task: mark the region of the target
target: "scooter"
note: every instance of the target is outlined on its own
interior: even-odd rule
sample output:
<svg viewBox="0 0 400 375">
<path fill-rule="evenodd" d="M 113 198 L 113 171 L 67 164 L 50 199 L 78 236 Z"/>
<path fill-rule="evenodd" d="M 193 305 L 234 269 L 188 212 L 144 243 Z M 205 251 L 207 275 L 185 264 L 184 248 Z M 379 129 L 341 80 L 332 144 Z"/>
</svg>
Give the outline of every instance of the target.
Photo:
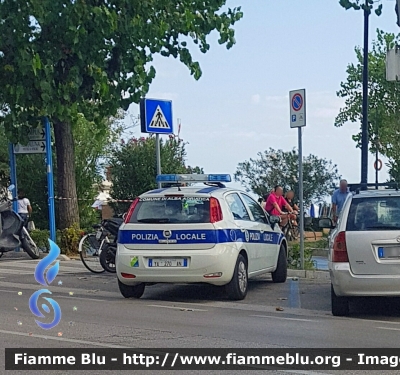
<svg viewBox="0 0 400 375">
<path fill-rule="evenodd" d="M 16 186 L 12 185 L 8 187 L 8 188 L 4 198 L 0 202 L 1 233 L 0 234 L 0 257 L 6 252 L 12 251 L 19 247 L 20 247 L 33 259 L 39 259 L 39 250 L 37 246 L 30 236 L 28 231 L 24 226 L 24 221 L 18 214 L 11 209 L 12 205 L 12 201 L 8 197 L 8 192 L 13 190 Z"/>
</svg>

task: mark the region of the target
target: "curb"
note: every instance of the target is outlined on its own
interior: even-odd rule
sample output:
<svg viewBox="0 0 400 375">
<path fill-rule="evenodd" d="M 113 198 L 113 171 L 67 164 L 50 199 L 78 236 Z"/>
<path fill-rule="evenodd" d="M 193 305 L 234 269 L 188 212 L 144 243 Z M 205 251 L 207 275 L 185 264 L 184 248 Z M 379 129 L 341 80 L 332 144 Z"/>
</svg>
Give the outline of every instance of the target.
<svg viewBox="0 0 400 375">
<path fill-rule="evenodd" d="M 63 254 L 59 255 L 61 256 L 58 256 L 57 260 L 64 261 L 72 260 L 69 257 Z M 45 253 L 41 252 L 39 256 L 40 260 L 41 259 L 45 258 L 48 254 L 49 253 Z"/>
<path fill-rule="evenodd" d="M 309 279 L 326 280 L 330 280 L 330 275 L 329 271 L 308 270 L 296 270 L 288 269 L 287 272 L 288 277 L 293 277 Z"/>
</svg>

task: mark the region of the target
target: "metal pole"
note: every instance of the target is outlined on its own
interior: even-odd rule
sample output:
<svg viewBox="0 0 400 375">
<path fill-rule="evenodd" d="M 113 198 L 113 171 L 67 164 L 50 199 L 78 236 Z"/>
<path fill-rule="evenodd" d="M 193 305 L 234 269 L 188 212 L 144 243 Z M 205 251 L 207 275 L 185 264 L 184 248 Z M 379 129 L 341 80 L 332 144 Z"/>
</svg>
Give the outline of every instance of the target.
<svg viewBox="0 0 400 375">
<path fill-rule="evenodd" d="M 377 116 L 377 112 L 375 109 L 375 133 L 376 141 L 375 148 L 376 146 L 375 159 L 375 177 L 376 189 L 378 189 L 379 177 L 378 178 L 379 173 L 378 169 L 379 151 L 379 128 Z"/>
<path fill-rule="evenodd" d="M 160 175 L 161 173 L 161 164 L 160 147 L 160 139 L 159 134 L 156 134 L 156 159 L 157 171 L 157 175 Z M 161 188 L 161 182 L 158 182 L 158 188 Z"/>
<path fill-rule="evenodd" d="M 56 237 L 55 214 L 54 189 L 53 163 L 52 160 L 51 129 L 49 119 L 45 116 L 44 121 L 45 128 L 46 158 L 47 184 L 48 184 L 48 196 L 49 216 L 50 238 L 53 242 L 56 242 Z"/>
<path fill-rule="evenodd" d="M 379 184 L 378 177 L 378 162 L 379 156 L 378 151 L 378 147 L 376 144 L 376 148 L 375 163 L 375 177 L 376 189 L 378 189 L 378 182 Z"/>
<path fill-rule="evenodd" d="M 17 182 L 16 161 L 16 156 L 14 152 L 14 144 L 10 142 L 9 143 L 9 153 L 10 173 L 10 177 L 11 183 L 15 186 L 13 190 L 12 189 L 13 204 L 12 202 L 14 212 L 18 213 L 18 204 L 16 200 L 17 196 Z M 17 247 L 14 251 L 19 252 L 21 247 Z"/>
<path fill-rule="evenodd" d="M 304 269 L 304 214 L 303 191 L 303 171 L 302 148 L 302 127 L 298 127 L 298 145 L 299 167 L 299 193 L 300 215 L 300 219 L 299 223 L 300 231 L 300 261 L 301 269 Z"/>
<path fill-rule="evenodd" d="M 10 141 L 9 146 L 9 152 L 10 172 L 10 178 L 11 182 L 15 187 L 12 192 L 13 199 L 17 198 L 17 183 L 16 162 L 16 156 L 14 152 L 14 146 Z M 17 201 L 13 201 L 13 210 L 18 213 L 18 205 Z"/>
<path fill-rule="evenodd" d="M 364 45 L 363 68 L 363 89 L 362 112 L 362 144 L 361 167 L 361 184 L 367 184 L 368 180 L 368 146 L 369 142 L 368 137 L 368 40 L 369 18 L 369 7 L 368 0 L 365 0 L 364 19 Z"/>
</svg>

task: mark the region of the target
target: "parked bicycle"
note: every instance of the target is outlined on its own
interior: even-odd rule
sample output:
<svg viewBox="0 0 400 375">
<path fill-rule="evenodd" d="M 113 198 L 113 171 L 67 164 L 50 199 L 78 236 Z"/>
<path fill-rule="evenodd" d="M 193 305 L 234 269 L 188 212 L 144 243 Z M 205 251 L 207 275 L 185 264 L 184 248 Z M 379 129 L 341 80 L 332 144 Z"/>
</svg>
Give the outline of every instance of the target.
<svg viewBox="0 0 400 375">
<path fill-rule="evenodd" d="M 85 234 L 80 241 L 79 246 L 79 252 L 81 260 L 85 267 L 90 271 L 94 273 L 102 273 L 105 271 L 115 273 L 115 255 L 112 257 L 108 256 L 109 251 L 107 250 L 111 249 L 111 254 L 116 247 L 118 230 L 124 219 L 120 217 L 116 217 L 114 218 L 102 220 L 101 224 L 92 225 L 96 232 Z M 103 255 L 103 259 L 100 260 L 102 252 L 106 252 Z"/>
</svg>

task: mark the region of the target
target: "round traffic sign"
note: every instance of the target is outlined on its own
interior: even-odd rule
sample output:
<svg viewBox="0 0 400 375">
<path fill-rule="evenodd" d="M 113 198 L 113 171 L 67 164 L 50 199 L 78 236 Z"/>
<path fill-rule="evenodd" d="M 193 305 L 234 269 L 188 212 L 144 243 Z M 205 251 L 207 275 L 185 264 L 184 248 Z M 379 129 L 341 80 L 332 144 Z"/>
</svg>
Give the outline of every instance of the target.
<svg viewBox="0 0 400 375">
<path fill-rule="evenodd" d="M 292 98 L 292 107 L 294 111 L 300 111 L 303 105 L 303 99 L 301 94 L 300 93 L 296 93 Z"/>
</svg>

